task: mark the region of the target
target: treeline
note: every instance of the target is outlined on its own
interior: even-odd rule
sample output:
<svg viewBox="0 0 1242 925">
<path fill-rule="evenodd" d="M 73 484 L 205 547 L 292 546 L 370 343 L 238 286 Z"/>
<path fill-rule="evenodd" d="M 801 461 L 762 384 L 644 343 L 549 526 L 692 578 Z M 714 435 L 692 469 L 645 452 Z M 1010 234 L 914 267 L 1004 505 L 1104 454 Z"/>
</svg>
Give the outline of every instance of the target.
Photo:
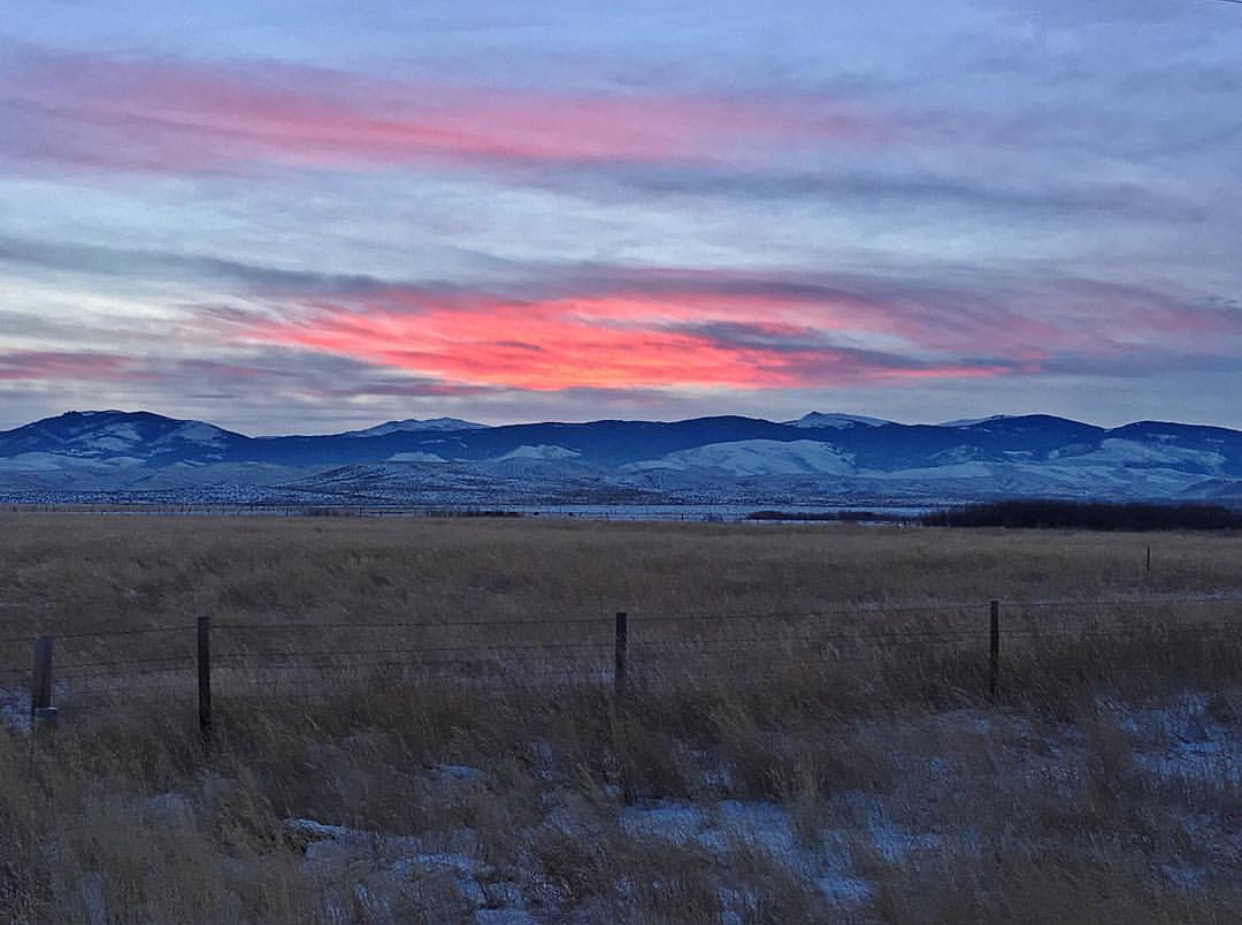
<svg viewBox="0 0 1242 925">
<path fill-rule="evenodd" d="M 927 526 L 976 527 L 999 527 L 1033 529 L 1071 528 L 1075 529 L 1141 531 L 1186 529 L 1191 530 L 1242 529 L 1242 513 L 1219 505 L 1086 502 L 1054 500 L 1008 500 L 969 505 L 936 511 L 923 516 L 920 521 Z"/>
</svg>

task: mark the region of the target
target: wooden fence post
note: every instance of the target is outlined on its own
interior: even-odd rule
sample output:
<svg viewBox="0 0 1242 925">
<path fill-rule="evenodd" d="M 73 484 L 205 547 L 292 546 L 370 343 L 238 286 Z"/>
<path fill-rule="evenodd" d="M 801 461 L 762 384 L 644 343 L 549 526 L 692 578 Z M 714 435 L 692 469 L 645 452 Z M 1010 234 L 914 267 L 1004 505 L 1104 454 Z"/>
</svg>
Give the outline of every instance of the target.
<svg viewBox="0 0 1242 925">
<path fill-rule="evenodd" d="M 210 739 L 213 731 L 211 696 L 211 670 L 210 651 L 211 617 L 199 617 L 197 621 L 197 652 L 199 721 L 200 731 L 204 739 Z"/>
<path fill-rule="evenodd" d="M 625 696 L 627 679 L 628 647 L 628 617 L 626 612 L 617 612 L 615 616 L 614 686 L 614 701 L 619 705 Z"/>
<path fill-rule="evenodd" d="M 31 726 L 33 730 L 39 722 L 54 726 L 57 718 L 55 709 L 52 704 L 54 648 L 55 636 L 44 635 L 37 638 L 34 651 L 34 658 L 31 687 Z"/>
<path fill-rule="evenodd" d="M 614 682 L 614 699 L 612 715 L 613 743 L 618 762 L 623 805 L 632 805 L 635 798 L 625 745 L 628 732 L 625 725 L 624 710 L 627 688 L 628 644 L 628 615 L 624 612 L 617 612 L 615 616 Z"/>
<path fill-rule="evenodd" d="M 991 600 L 990 605 L 990 649 L 989 672 L 989 698 L 994 705 L 998 698 L 1000 657 L 1000 635 L 999 612 L 999 600 Z"/>
</svg>

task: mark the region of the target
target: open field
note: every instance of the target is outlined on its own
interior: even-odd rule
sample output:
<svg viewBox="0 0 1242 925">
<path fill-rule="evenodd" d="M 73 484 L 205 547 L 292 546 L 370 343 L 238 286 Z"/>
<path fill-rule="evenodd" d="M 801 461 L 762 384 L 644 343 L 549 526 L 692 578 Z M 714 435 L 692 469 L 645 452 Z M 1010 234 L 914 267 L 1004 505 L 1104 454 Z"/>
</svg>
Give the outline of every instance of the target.
<svg viewBox="0 0 1242 925">
<path fill-rule="evenodd" d="M 59 729 L 0 736 L 0 919 L 17 922 L 276 923 L 493 922 L 1221 923 L 1242 920 L 1242 537 L 1235 534 L 1086 534 L 759 524 L 613 524 L 520 520 L 174 518 L 45 514 L 0 517 L 0 661 L 16 726 L 35 634 L 57 634 Z M 217 733 L 209 748 L 198 735 L 193 696 L 194 620 L 208 614 L 215 622 Z M 614 612 L 630 613 L 629 685 L 619 705 L 611 682 Z M 989 698 L 988 601 L 999 600 L 1004 628 L 1000 698 Z"/>
<path fill-rule="evenodd" d="M 132 628 L 205 613 L 225 618 L 314 620 L 363 615 L 452 619 L 475 613 L 582 617 L 627 610 L 807 610 L 828 606 L 932 603 L 1242 592 L 1242 536 L 968 532 L 769 524 L 722 525 L 666 523 L 605 524 L 525 519 L 423 521 L 394 518 L 275 518 L 48 515 L 0 516 L 0 610 L 7 625 L 39 630 Z M 1145 549 L 1153 547 L 1153 568 L 1145 572 Z"/>
</svg>

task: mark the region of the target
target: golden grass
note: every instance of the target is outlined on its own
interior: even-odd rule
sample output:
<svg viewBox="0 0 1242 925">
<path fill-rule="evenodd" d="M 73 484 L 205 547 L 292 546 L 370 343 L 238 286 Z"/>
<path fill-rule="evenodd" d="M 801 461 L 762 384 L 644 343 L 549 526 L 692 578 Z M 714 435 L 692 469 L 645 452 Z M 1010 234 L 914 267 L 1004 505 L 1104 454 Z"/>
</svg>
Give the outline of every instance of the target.
<svg viewBox="0 0 1242 925">
<path fill-rule="evenodd" d="M 654 614 L 730 610 L 755 612 L 802 611 L 839 606 L 1107 597 L 1242 590 L 1238 564 L 1242 541 L 1238 535 L 1057 533 L 756 524 L 710 525 L 676 523 L 605 524 L 565 521 L 365 518 L 154 517 L 65 514 L 0 516 L 0 610 L 7 626 L 28 630 L 131 628 L 209 613 L 219 618 L 325 620 L 369 617 L 455 620 L 472 615 L 562 617 L 606 616 L 617 610 Z M 1153 545 L 1153 569 L 1144 571 L 1146 545 Z"/>
<path fill-rule="evenodd" d="M 41 515 L 0 517 L 0 615 L 3 662 L 21 687 L 35 633 L 57 633 L 60 664 L 182 658 L 165 686 L 136 691 L 140 667 L 108 666 L 92 691 L 72 676 L 56 732 L 0 734 L 0 921 L 189 923 L 470 922 L 517 897 L 535 922 L 1032 923 L 1220 923 L 1242 920 L 1236 829 L 1239 780 L 1225 772 L 1242 728 L 1242 635 L 1237 632 L 1242 536 L 1106 535 L 818 526 Z M 216 621 L 217 675 L 217 736 L 210 749 L 197 736 L 193 692 L 193 619 L 206 613 Z M 712 831 L 706 841 L 645 834 L 633 822 L 662 801 L 684 801 Z M 777 813 L 800 854 L 793 858 L 721 815 L 722 799 Z M 425 664 L 434 646 L 535 646 L 442 679 Z M 612 613 L 631 613 L 632 690 L 620 711 L 610 695 Z M 987 700 L 986 601 L 1002 599 L 1005 633 L 1001 704 Z M 809 864 L 831 861 L 868 887 L 863 898 L 832 905 Z M 473 881 L 441 866 L 400 866 L 410 838 L 422 850 L 471 857 Z M 292 816 L 350 827 L 362 840 L 318 843 L 283 824 Z M 1226 749 L 1158 774 L 1185 739 Z M 595 645 L 570 653 L 588 669 L 568 676 L 552 645 Z M 419 623 L 418 629 L 349 630 L 349 623 Z M 86 637 L 172 625 L 184 633 Z M 277 670 L 278 654 L 320 652 Z M 619 800 L 623 785 L 645 802 L 629 810 Z M 391 666 L 341 652 L 390 653 Z"/>
</svg>

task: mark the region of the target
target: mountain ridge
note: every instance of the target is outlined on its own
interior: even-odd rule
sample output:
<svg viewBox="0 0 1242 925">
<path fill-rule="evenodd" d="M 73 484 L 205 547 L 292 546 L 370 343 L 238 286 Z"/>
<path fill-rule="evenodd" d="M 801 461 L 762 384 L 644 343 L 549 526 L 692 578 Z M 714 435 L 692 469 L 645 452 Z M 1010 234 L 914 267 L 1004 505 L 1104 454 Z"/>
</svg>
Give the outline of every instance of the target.
<svg viewBox="0 0 1242 925">
<path fill-rule="evenodd" d="M 976 499 L 1009 495 L 1183 500 L 1198 497 L 1242 503 L 1242 431 L 1222 427 L 1147 420 L 1106 428 L 1048 414 L 1004 415 L 940 424 L 905 424 L 849 414 L 814 412 L 788 423 L 729 414 L 668 422 L 610 419 L 578 423 L 548 422 L 485 426 L 455 419 L 391 421 L 369 428 L 325 435 L 247 436 L 203 421 L 169 418 L 152 412 L 71 411 L 0 432 L 0 491 L 7 495 L 100 492 L 137 496 L 145 492 L 228 491 L 265 498 L 278 490 L 299 497 L 313 495 L 330 481 L 334 496 L 347 495 L 351 477 L 372 497 L 376 485 L 400 484 L 399 500 L 418 496 L 489 498 L 506 503 L 529 497 L 658 497 L 674 503 L 705 498 L 796 502 L 803 499 Z"/>
</svg>

